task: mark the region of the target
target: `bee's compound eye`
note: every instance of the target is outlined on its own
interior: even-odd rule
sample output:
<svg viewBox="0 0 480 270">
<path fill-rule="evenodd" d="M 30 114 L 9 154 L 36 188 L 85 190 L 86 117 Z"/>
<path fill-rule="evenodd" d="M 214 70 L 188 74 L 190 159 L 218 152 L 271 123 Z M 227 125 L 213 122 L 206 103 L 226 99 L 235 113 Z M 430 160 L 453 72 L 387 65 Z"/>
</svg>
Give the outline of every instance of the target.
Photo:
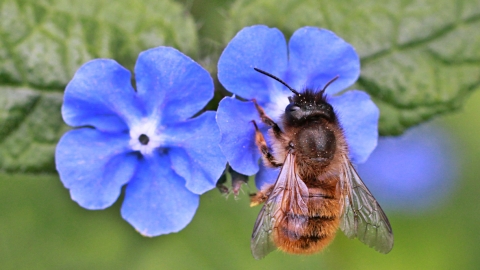
<svg viewBox="0 0 480 270">
<path fill-rule="evenodd" d="M 332 106 L 329 104 L 320 104 L 320 109 L 323 110 L 327 111 L 328 112 L 332 112 L 333 110 Z"/>
<path fill-rule="evenodd" d="M 300 108 L 300 107 L 293 103 L 290 103 L 286 108 L 286 110 L 284 111 L 289 112 L 293 112 L 301 109 Z"/>
</svg>

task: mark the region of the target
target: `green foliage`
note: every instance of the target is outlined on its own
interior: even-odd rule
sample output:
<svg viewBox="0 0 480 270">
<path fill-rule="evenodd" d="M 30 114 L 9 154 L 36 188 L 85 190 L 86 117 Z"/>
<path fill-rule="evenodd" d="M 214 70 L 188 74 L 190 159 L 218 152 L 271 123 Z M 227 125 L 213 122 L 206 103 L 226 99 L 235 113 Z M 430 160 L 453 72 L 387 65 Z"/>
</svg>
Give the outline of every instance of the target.
<svg viewBox="0 0 480 270">
<path fill-rule="evenodd" d="M 132 70 L 138 54 L 146 49 L 162 45 L 173 46 L 193 57 L 198 54 L 197 35 L 193 19 L 177 2 L 149 0 L 143 1 L 124 0 L 118 1 L 76 0 L 72 1 L 52 0 L 37 1 L 31 0 L 18 1 L 6 0 L 0 2 L 0 170 L 9 171 L 45 171 L 54 172 L 54 161 L 53 155 L 56 143 L 66 129 L 61 118 L 60 111 L 64 88 L 75 72 L 82 64 L 94 58 L 112 58 Z"/>
<path fill-rule="evenodd" d="M 281 29 L 287 37 L 301 26 L 309 25 L 328 28 L 354 45 L 362 60 L 362 74 L 355 88 L 367 91 L 381 109 L 380 135 L 400 134 L 404 129 L 441 114 L 459 109 L 470 92 L 478 88 L 480 80 L 480 38 L 476 29 L 480 28 L 480 1 L 439 1 L 427 0 L 378 2 L 374 1 L 346 1 L 288 0 L 284 1 L 266 0 L 243 0 L 197 4 L 197 24 L 206 24 L 197 31 L 193 18 L 181 4 L 170 1 L 147 0 L 143 1 L 123 0 L 119 1 L 1 0 L 0 8 L 0 170 L 54 172 L 53 152 L 56 143 L 66 129 L 60 115 L 62 91 L 79 66 L 93 58 L 112 58 L 132 70 L 138 53 L 149 48 L 162 45 L 174 46 L 194 58 L 201 57 L 206 68 L 214 72 L 216 59 L 224 47 L 237 31 L 248 25 L 264 24 Z M 201 33 L 202 47 L 198 45 L 197 33 Z M 217 107 L 214 101 L 209 107 Z"/>
<path fill-rule="evenodd" d="M 228 12 L 224 42 L 228 42 L 245 25 L 264 24 L 281 29 L 288 37 L 301 26 L 310 25 L 330 29 L 355 47 L 361 58 L 362 68 L 361 78 L 355 88 L 367 91 L 381 109 L 380 131 L 382 135 L 400 134 L 406 128 L 420 123 L 440 114 L 452 111 L 461 107 L 468 94 L 480 86 L 480 36 L 477 29 L 480 29 L 480 2 L 467 0 L 458 1 L 442 0 L 389 1 L 381 2 L 372 0 L 362 1 L 290 0 L 283 1 L 267 0 L 237 0 Z"/>
</svg>

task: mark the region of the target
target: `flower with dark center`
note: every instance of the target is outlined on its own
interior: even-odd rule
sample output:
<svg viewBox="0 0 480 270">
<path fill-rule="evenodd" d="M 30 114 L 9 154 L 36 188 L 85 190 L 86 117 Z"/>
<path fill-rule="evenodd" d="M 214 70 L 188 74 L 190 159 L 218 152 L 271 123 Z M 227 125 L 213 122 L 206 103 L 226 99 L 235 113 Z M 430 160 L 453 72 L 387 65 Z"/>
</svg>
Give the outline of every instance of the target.
<svg viewBox="0 0 480 270">
<path fill-rule="evenodd" d="M 158 47 L 141 53 L 135 67 L 136 91 L 131 85 L 131 73 L 116 62 L 108 59 L 97 59 L 84 64 L 77 72 L 66 88 L 62 113 L 65 122 L 72 127 L 80 127 L 66 133 L 61 139 L 56 149 L 56 166 L 62 182 L 70 191 L 72 199 L 86 209 L 103 209 L 113 204 L 119 197 L 122 187 L 126 185 L 125 196 L 121 210 L 122 217 L 130 223 L 142 234 L 152 236 L 179 231 L 191 221 L 199 204 L 199 195 L 213 188 L 225 167 L 226 161 L 218 145 L 220 138 L 219 130 L 215 121 L 215 112 L 208 111 L 192 119 L 208 102 L 213 96 L 213 82 L 208 72 L 191 59 L 175 49 L 168 47 Z"/>
</svg>

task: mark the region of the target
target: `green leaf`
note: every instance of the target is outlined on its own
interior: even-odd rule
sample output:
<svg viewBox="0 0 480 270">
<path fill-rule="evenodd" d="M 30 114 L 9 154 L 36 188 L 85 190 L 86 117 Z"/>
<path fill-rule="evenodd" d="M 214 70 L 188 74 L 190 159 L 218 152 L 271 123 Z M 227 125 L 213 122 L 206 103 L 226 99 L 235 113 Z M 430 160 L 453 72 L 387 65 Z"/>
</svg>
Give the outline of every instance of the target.
<svg viewBox="0 0 480 270">
<path fill-rule="evenodd" d="M 0 106 L 2 109 L 0 112 L 0 165 L 4 170 L 13 171 L 36 171 L 53 170 L 54 166 L 53 155 L 56 143 L 61 135 L 65 132 L 66 127 L 63 123 L 60 113 L 60 109 L 62 101 L 62 95 L 59 93 L 41 93 L 37 90 L 29 88 L 0 87 Z"/>
<path fill-rule="evenodd" d="M 64 88 L 78 68 L 84 63 L 94 58 L 112 58 L 132 70 L 139 53 L 146 49 L 163 45 L 175 47 L 194 58 L 198 55 L 198 45 L 196 27 L 190 15 L 184 11 L 181 5 L 172 1 L 146 0 L 142 1 L 126 0 L 109 1 L 87 0 L 44 0 L 40 1 L 28 0 L 19 1 L 7 0 L 0 0 L 0 171 L 54 171 L 54 151 L 56 143 L 67 128 L 63 123 L 60 112 Z"/>
<path fill-rule="evenodd" d="M 288 38 L 296 29 L 308 25 L 330 29 L 355 47 L 361 58 L 362 69 L 360 78 L 355 88 L 367 91 L 381 109 L 380 135 L 400 134 L 406 128 L 420 123 L 438 115 L 459 109 L 470 92 L 480 87 L 480 36 L 477 31 L 480 27 L 480 2 L 472 0 L 413 0 L 380 2 L 372 0 L 359 1 L 293 0 L 280 1 L 270 0 L 238 0 L 230 9 L 227 15 L 226 32 L 224 40 L 225 44 L 243 27 L 255 24 L 263 24 L 281 29 Z"/>
</svg>

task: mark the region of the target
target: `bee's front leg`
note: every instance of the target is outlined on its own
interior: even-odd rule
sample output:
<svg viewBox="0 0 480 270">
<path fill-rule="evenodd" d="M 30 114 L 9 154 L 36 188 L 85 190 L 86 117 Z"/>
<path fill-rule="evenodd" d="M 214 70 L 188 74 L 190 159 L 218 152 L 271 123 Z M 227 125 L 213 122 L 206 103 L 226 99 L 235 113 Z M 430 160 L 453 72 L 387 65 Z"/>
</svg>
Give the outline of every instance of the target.
<svg viewBox="0 0 480 270">
<path fill-rule="evenodd" d="M 265 139 L 263 135 L 258 128 L 257 124 L 253 119 L 252 122 L 254 124 L 255 130 L 255 142 L 257 146 L 262 154 L 263 159 L 264 163 L 268 166 L 269 165 L 273 167 L 279 167 L 283 165 L 282 163 L 277 162 L 268 147 Z"/>
<path fill-rule="evenodd" d="M 269 116 L 267 116 L 262 107 L 257 103 L 256 99 L 251 100 L 253 101 L 258 112 L 263 123 L 264 123 L 272 128 L 274 136 L 279 140 L 284 141 L 284 134 L 282 130 L 280 128 L 277 123 L 272 120 Z"/>
</svg>

